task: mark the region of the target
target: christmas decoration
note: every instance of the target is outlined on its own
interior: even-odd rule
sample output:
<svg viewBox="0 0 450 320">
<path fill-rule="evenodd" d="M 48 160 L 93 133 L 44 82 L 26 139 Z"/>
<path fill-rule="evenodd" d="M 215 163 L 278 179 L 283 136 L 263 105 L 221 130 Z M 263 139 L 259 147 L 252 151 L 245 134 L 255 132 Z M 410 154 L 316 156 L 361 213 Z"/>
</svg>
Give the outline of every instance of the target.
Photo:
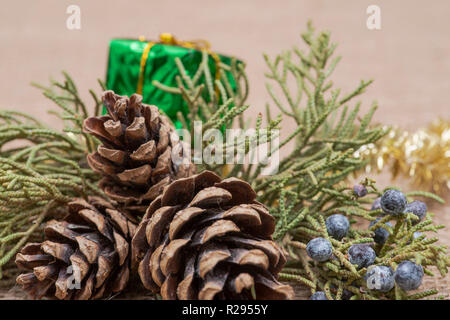
<svg viewBox="0 0 450 320">
<path fill-rule="evenodd" d="M 157 107 L 143 104 L 141 96 L 134 94 L 130 98 L 117 95 L 111 91 L 107 91 L 102 95 L 102 100 L 108 112 L 106 116 L 88 118 L 84 122 L 83 128 L 85 132 L 97 137 L 102 143 L 94 153 L 88 155 L 87 160 L 92 169 L 104 176 L 99 185 L 110 198 L 118 202 L 122 210 L 132 216 L 143 215 L 148 206 L 162 191 L 165 186 L 175 179 L 191 175 L 195 170 L 194 166 L 190 161 L 190 155 L 185 159 L 186 147 L 175 132 L 173 126 L 165 116 L 160 114 Z"/>
<path fill-rule="evenodd" d="M 408 178 L 414 186 L 430 191 L 434 192 L 439 195 L 445 195 L 449 193 L 450 189 L 450 120 L 446 119 L 439 119 L 429 124 L 427 127 L 414 132 L 409 132 L 402 130 L 398 127 L 392 128 L 388 134 L 376 143 L 371 143 L 361 147 L 355 154 L 356 157 L 361 157 L 369 162 L 364 168 L 366 173 L 379 173 L 386 167 L 391 173 L 393 179 L 402 176 Z"/>
<path fill-rule="evenodd" d="M 48 221 L 44 229 L 46 240 L 41 243 L 27 243 L 16 256 L 16 264 L 29 272 L 18 276 L 17 281 L 32 298 L 37 299 L 44 297 L 55 297 L 59 299 L 74 299 L 78 300 L 95 299 L 106 297 L 113 293 L 121 292 L 127 284 L 130 276 L 130 241 L 137 227 L 108 202 L 98 197 L 90 197 L 87 201 L 80 199 L 76 199 L 68 204 L 68 214 L 64 219 Z"/>
<path fill-rule="evenodd" d="M 247 183 L 235 178 L 222 180 L 212 172 L 206 171 L 197 175 L 177 180 L 164 189 L 163 194 L 153 201 L 141 222 L 132 241 L 133 255 L 139 263 L 139 274 L 145 287 L 153 291 L 161 290 L 161 295 L 165 299 L 284 299 L 293 297 L 292 288 L 277 281 L 276 276 L 286 262 L 282 250 L 270 239 L 276 223 L 264 206 L 255 201 L 256 194 Z"/>
<path fill-rule="evenodd" d="M 195 78 L 194 83 L 198 84 L 205 83 L 205 79 L 200 72 L 196 72 L 197 68 L 209 70 L 214 75 L 213 79 L 218 80 L 226 77 L 232 91 L 236 92 L 234 78 L 229 71 L 229 67 L 232 62 L 231 58 L 216 53 L 212 51 L 208 42 L 204 40 L 182 41 L 167 33 L 162 33 L 158 41 L 147 41 L 142 37 L 137 40 L 123 39 L 111 39 L 110 46 L 106 87 L 118 94 L 130 96 L 135 93 L 142 95 L 144 103 L 156 105 L 174 122 L 176 127 L 182 127 L 177 115 L 178 111 L 187 116 L 191 111 L 180 96 L 159 90 L 153 81 L 157 81 L 166 86 L 178 86 L 179 80 L 177 68 L 183 62 L 183 71 Z M 207 55 L 207 61 L 203 64 L 202 57 L 203 53 Z"/>
</svg>

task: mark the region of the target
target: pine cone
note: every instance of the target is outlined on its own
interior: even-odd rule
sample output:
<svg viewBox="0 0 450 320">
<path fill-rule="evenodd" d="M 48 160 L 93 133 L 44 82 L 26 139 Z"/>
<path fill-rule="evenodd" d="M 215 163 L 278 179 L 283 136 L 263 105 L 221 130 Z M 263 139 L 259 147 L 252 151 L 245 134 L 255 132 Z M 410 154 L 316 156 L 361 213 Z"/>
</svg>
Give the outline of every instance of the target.
<svg viewBox="0 0 450 320">
<path fill-rule="evenodd" d="M 109 203 L 101 198 L 91 197 L 88 202 L 82 199 L 76 199 L 68 204 L 68 215 L 61 221 L 51 220 L 46 224 L 44 229 L 46 240 L 41 243 L 27 243 L 16 256 L 16 263 L 18 267 L 32 272 L 19 275 L 16 280 L 33 299 L 40 299 L 44 297 L 63 299 L 98 299 L 122 291 L 127 284 L 130 274 L 130 241 L 136 229 L 135 225 Z"/>
<path fill-rule="evenodd" d="M 87 118 L 83 126 L 85 132 L 93 135 L 100 139 L 103 144 L 99 146 L 97 151 L 87 157 L 90 167 L 104 176 L 99 185 L 107 195 L 121 205 L 121 211 L 134 215 L 143 215 L 150 202 L 155 199 L 170 182 L 178 178 L 187 177 L 195 172 L 194 165 L 189 161 L 183 158 L 186 154 L 186 143 L 181 142 L 172 125 L 166 117 L 160 114 L 157 107 L 143 104 L 141 95 L 134 94 L 130 97 L 116 95 L 111 91 L 107 91 L 101 96 L 108 113 L 104 116 Z"/>
<path fill-rule="evenodd" d="M 281 249 L 270 239 L 275 227 L 274 219 L 263 205 L 255 201 L 256 195 L 248 183 L 235 178 L 222 180 L 209 170 L 197 175 L 177 180 L 164 189 L 163 193 L 151 203 L 132 240 L 132 250 L 133 262 L 139 263 L 138 269 L 141 280 L 146 288 L 155 292 L 160 291 L 164 299 L 286 299 L 293 297 L 292 287 L 277 282 L 276 277 L 286 261 Z M 251 295 L 254 287 L 256 296 Z"/>
</svg>

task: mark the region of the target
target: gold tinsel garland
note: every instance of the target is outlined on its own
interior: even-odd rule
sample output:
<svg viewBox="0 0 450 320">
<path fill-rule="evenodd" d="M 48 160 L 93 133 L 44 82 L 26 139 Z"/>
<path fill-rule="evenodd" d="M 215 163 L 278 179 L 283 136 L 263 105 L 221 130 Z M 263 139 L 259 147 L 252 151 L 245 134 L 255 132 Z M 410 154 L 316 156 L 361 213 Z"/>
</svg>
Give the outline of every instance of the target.
<svg viewBox="0 0 450 320">
<path fill-rule="evenodd" d="M 404 131 L 397 127 L 391 128 L 389 133 L 375 144 L 371 144 L 361 147 L 354 155 L 369 161 L 364 169 L 366 173 L 379 173 L 384 167 L 388 167 L 392 175 L 392 179 L 402 175 L 410 178 L 413 185 L 429 190 L 441 195 L 445 195 L 449 193 L 450 187 L 450 120 L 438 119 L 424 128 L 412 133 Z"/>
</svg>

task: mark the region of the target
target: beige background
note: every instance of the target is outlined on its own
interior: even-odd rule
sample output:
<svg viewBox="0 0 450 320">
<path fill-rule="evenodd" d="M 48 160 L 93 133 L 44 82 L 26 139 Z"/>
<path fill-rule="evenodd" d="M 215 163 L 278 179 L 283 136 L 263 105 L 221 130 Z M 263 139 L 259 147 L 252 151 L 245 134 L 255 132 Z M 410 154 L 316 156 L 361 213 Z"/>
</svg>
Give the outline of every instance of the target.
<svg viewBox="0 0 450 320">
<path fill-rule="evenodd" d="M 240 57 L 247 62 L 251 86 L 250 99 L 251 111 L 262 111 L 268 99 L 264 86 L 263 73 L 265 69 L 262 52 L 273 55 L 296 44 L 301 44 L 299 35 L 305 29 L 307 19 L 312 19 L 317 29 L 331 29 L 333 41 L 340 43 L 337 52 L 344 57 L 334 75 L 335 84 L 347 91 L 351 90 L 363 79 L 375 78 L 375 82 L 364 96 L 364 107 L 368 108 L 373 100 L 378 100 L 380 107 L 374 119 L 387 124 L 399 125 L 409 130 L 414 130 L 440 116 L 450 119 L 450 0 L 421 1 L 401 0 L 270 0 L 202 0 L 194 1 L 170 0 L 124 1 L 51 0 L 27 1 L 23 0 L 1 1 L 0 7 L 0 108 L 12 108 L 30 113 L 50 123 L 53 119 L 44 112 L 51 104 L 36 89 L 29 86 L 30 81 L 46 83 L 50 76 L 60 78 L 59 72 L 64 69 L 72 75 L 84 97 L 90 99 L 86 89 L 97 88 L 96 78 L 105 76 L 109 40 L 114 37 L 136 37 L 140 35 L 155 39 L 162 32 L 171 32 L 181 39 L 209 39 L 215 51 Z M 382 30 L 371 31 L 366 28 L 366 7 L 374 3 L 381 7 Z M 81 30 L 70 31 L 66 27 L 66 7 L 75 3 L 81 7 Z M 439 221 L 450 227 L 450 207 L 436 207 Z M 450 231 L 441 231 L 446 243 L 450 244 Z M 388 183 L 386 174 L 378 178 L 382 184 Z M 292 129 L 289 124 L 284 126 L 286 131 Z"/>
<path fill-rule="evenodd" d="M 272 55 L 301 42 L 299 35 L 305 28 L 306 22 L 310 17 L 318 28 L 331 30 L 334 41 L 339 43 L 338 53 L 344 57 L 334 76 L 336 84 L 349 91 L 362 79 L 374 78 L 375 82 L 364 97 L 366 108 L 376 98 L 382 108 L 376 115 L 377 120 L 390 124 L 400 124 L 411 130 L 441 115 L 450 118 L 450 2 L 446 0 L 421 1 L 391 0 L 283 0 L 279 1 L 253 0 L 218 0 L 184 1 L 179 0 L 115 1 L 16 0 L 2 3 L 0 14 L 0 68 L 2 76 L 0 80 L 1 108 L 15 108 L 41 116 L 48 103 L 37 90 L 28 85 L 30 81 L 46 82 L 50 76 L 57 77 L 63 68 L 73 75 L 83 93 L 89 88 L 96 87 L 96 78 L 105 76 L 108 41 L 113 37 L 135 37 L 142 35 L 155 39 L 162 32 L 171 32 L 182 39 L 208 38 L 216 51 L 239 56 L 247 62 L 251 85 L 250 102 L 254 110 L 262 109 L 267 99 L 262 75 L 265 70 L 262 51 Z M 366 28 L 366 8 L 370 3 L 381 6 L 382 29 L 371 31 Z M 67 30 L 66 25 L 66 7 L 75 3 L 81 7 L 81 30 Z"/>
</svg>

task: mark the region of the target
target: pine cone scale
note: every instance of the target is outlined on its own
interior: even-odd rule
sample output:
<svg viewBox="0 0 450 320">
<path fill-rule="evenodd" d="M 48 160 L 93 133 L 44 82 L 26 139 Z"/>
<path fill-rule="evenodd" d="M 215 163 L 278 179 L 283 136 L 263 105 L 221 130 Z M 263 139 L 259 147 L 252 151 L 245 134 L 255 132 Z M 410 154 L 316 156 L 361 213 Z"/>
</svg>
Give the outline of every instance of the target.
<svg viewBox="0 0 450 320">
<path fill-rule="evenodd" d="M 153 253 L 150 258 L 149 264 L 149 268 L 150 268 L 153 281 L 160 287 L 161 287 L 165 279 L 165 277 L 160 267 L 160 260 L 162 252 L 164 248 L 167 243 L 167 240 L 166 242 L 162 244 L 158 247 L 156 249 Z"/>
<path fill-rule="evenodd" d="M 169 274 L 178 272 L 181 262 L 180 256 L 182 251 L 187 245 L 191 240 L 189 239 L 178 239 L 171 241 L 168 245 L 163 247 L 162 250 L 159 263 L 159 267 L 163 275 L 167 277 Z"/>
<path fill-rule="evenodd" d="M 77 271 L 78 272 L 73 275 L 77 278 L 78 282 L 81 282 L 89 272 L 90 265 L 86 258 L 85 257 L 81 252 L 77 250 L 70 258 L 71 266 L 72 264 L 73 269 Z"/>
<path fill-rule="evenodd" d="M 125 170 L 122 172 L 117 174 L 116 176 L 118 177 L 119 181 L 126 185 L 130 185 L 131 187 L 133 184 L 140 185 L 145 185 L 150 178 L 152 173 L 152 169 L 150 165 L 147 164 L 136 168 Z"/>
<path fill-rule="evenodd" d="M 20 267 L 25 268 L 35 268 L 40 266 L 41 264 L 50 262 L 53 260 L 52 256 L 45 254 L 27 255 L 19 253 L 17 255 L 20 262 Z"/>
<path fill-rule="evenodd" d="M 127 154 L 123 151 L 112 149 L 107 148 L 103 146 L 99 146 L 97 151 L 100 156 L 112 162 L 117 165 L 121 165 L 125 162 L 126 156 Z"/>
<path fill-rule="evenodd" d="M 126 259 L 129 255 L 129 246 L 128 241 L 121 236 L 121 235 L 116 232 L 114 232 L 115 248 L 115 253 L 116 251 L 119 257 L 119 265 L 122 265 L 125 261 Z"/>
<path fill-rule="evenodd" d="M 172 218 L 176 212 L 177 207 L 163 207 L 154 213 L 154 218 L 149 223 L 146 228 L 146 238 L 149 243 L 158 243 L 159 238 L 163 232 L 166 225 Z"/>
<path fill-rule="evenodd" d="M 35 267 L 33 271 L 34 274 L 39 281 L 43 281 L 46 279 L 57 277 L 59 269 L 54 265 L 46 265 L 48 266 L 43 266 Z"/>
<path fill-rule="evenodd" d="M 188 207 L 188 208 L 178 211 L 175 215 L 172 221 L 169 226 L 169 234 L 170 240 L 171 240 L 175 239 L 180 231 L 184 228 L 187 223 L 199 215 L 204 213 L 206 209 L 203 209 L 195 207 Z"/>
<path fill-rule="evenodd" d="M 254 280 L 252 276 L 250 274 L 246 273 L 242 273 L 234 277 L 230 282 L 231 290 L 239 294 L 245 289 L 250 290 L 254 284 Z"/>
<path fill-rule="evenodd" d="M 69 261 L 70 256 L 74 253 L 74 251 L 71 246 L 67 244 L 63 244 L 55 242 L 50 241 L 46 241 L 42 243 L 41 248 L 43 252 L 55 258 L 64 262 L 65 263 L 69 263 L 70 259 Z"/>
<path fill-rule="evenodd" d="M 122 132 L 122 128 L 120 124 L 114 126 L 110 120 L 108 116 L 103 116 L 98 118 L 92 117 L 85 120 L 83 128 L 85 131 L 87 133 L 95 135 L 105 146 L 111 149 L 123 147 L 123 144 L 118 138 Z"/>
<path fill-rule="evenodd" d="M 201 300 L 213 300 L 216 295 L 217 294 L 223 291 L 225 284 L 225 280 L 228 276 L 228 272 L 221 270 L 223 272 L 216 272 L 216 273 L 209 276 L 205 277 L 205 281 L 206 281 L 201 289 L 198 294 L 198 299 Z"/>
<path fill-rule="evenodd" d="M 138 162 L 151 162 L 155 159 L 157 155 L 157 151 L 154 139 L 149 141 L 139 146 L 130 156 L 131 159 Z M 126 153 L 122 151 L 116 151 L 119 152 L 125 155 Z M 124 161 L 119 162 L 121 163 L 117 162 L 117 164 L 123 164 Z M 105 158 L 107 158 L 106 155 Z"/>
<path fill-rule="evenodd" d="M 196 291 L 193 286 L 195 271 L 195 258 L 193 255 L 188 261 L 184 272 L 183 279 L 178 285 L 176 292 L 176 296 L 177 297 L 173 298 L 173 292 L 170 297 L 166 292 L 167 299 L 175 299 L 177 298 L 181 300 L 193 300 L 198 299 L 197 294 L 196 296 Z"/>
<path fill-rule="evenodd" d="M 70 227 L 68 223 L 64 221 L 62 221 L 50 220 L 50 222 L 49 220 L 44 228 L 44 234 L 49 237 L 58 237 L 69 240 L 74 241 L 75 241 L 75 237 L 79 234 L 70 229 Z"/>
<path fill-rule="evenodd" d="M 204 278 L 206 274 L 215 268 L 217 264 L 230 258 L 232 254 L 229 250 L 225 248 L 221 248 L 217 246 L 211 246 L 202 252 L 199 256 L 198 266 L 199 272 L 199 277 Z"/>
<path fill-rule="evenodd" d="M 148 266 L 150 262 L 150 258 L 151 254 L 147 253 L 143 258 L 138 260 L 141 261 L 138 266 L 138 273 L 142 283 L 144 287 L 151 291 L 156 292 L 158 291 L 160 287 L 153 280 L 152 274 L 149 271 L 149 270 Z"/>
</svg>

